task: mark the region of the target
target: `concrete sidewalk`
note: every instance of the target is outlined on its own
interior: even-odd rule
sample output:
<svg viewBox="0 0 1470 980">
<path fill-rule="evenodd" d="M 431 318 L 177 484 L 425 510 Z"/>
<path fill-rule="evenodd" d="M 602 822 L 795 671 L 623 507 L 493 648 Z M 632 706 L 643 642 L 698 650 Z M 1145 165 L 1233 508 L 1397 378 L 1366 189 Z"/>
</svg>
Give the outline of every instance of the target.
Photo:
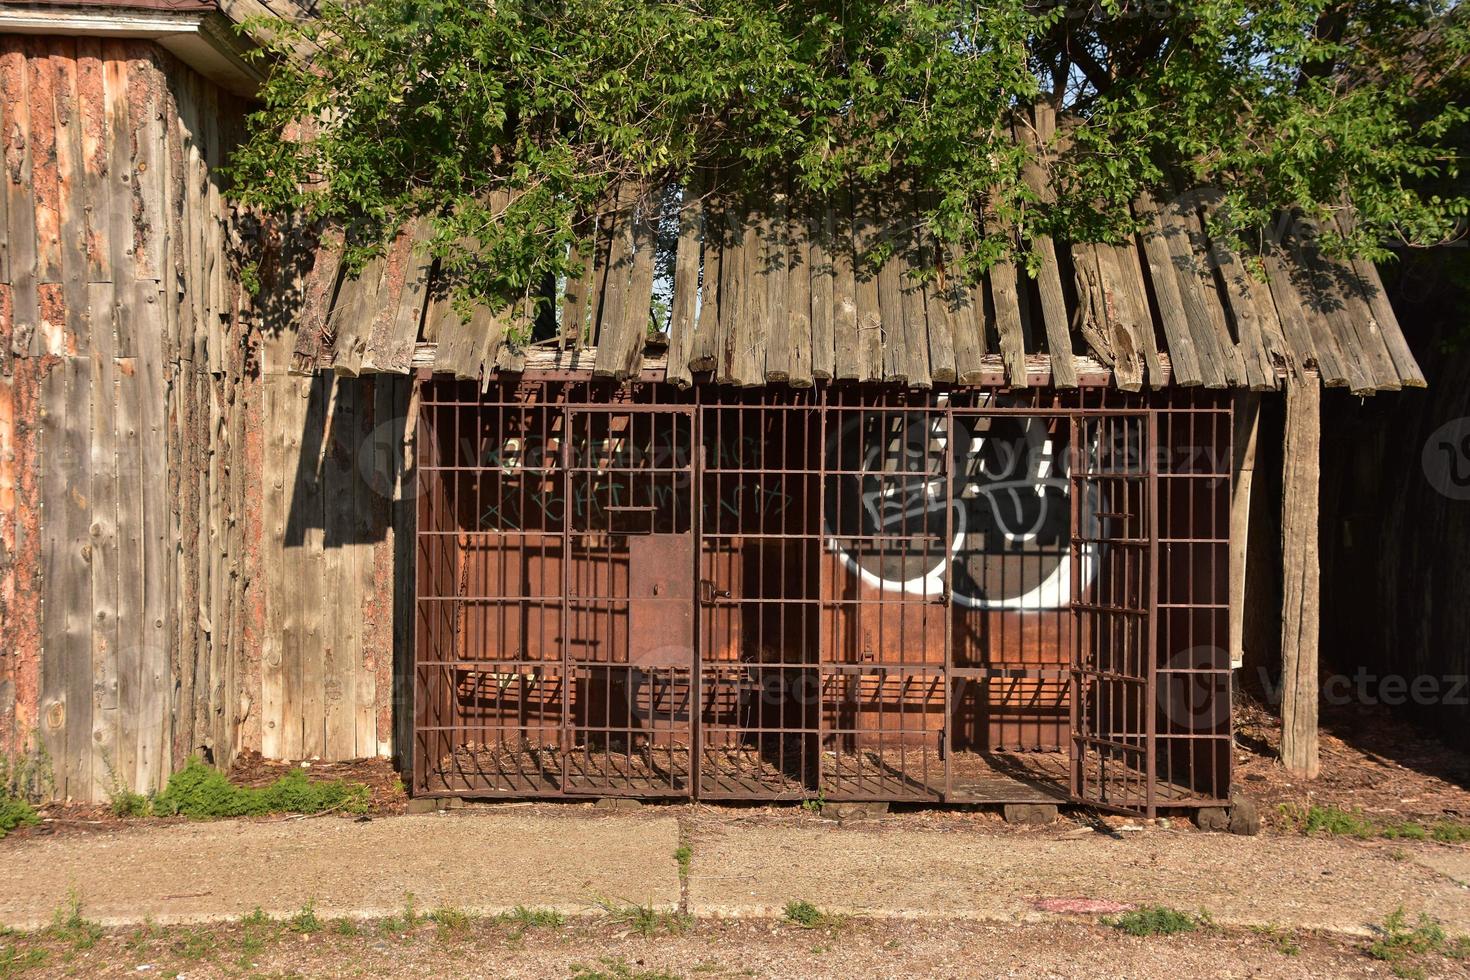
<svg viewBox="0 0 1470 980">
<path fill-rule="evenodd" d="M 1285 926 L 1362 933 L 1398 908 L 1439 917 L 1451 932 L 1470 934 L 1470 849 L 1430 844 L 1388 846 L 1319 838 L 1239 837 L 1157 829 L 1114 836 L 1096 833 L 995 834 L 905 828 L 900 817 L 875 825 L 752 821 L 704 809 L 695 820 L 686 808 L 651 808 L 624 814 L 581 808 L 485 808 L 355 822 L 336 818 L 143 826 L 96 834 L 0 842 L 0 923 L 21 929 L 44 925 L 74 890 L 87 916 L 107 924 L 192 922 L 236 918 L 256 907 L 285 916 L 312 902 L 319 916 L 378 916 L 400 911 L 409 892 L 419 911 L 450 905 L 481 914 L 520 906 L 553 907 L 571 914 L 593 911 L 599 898 L 676 908 L 681 902 L 695 915 L 779 915 L 786 902 L 803 898 L 828 910 L 874 916 L 924 916 L 1004 921 L 1045 919 L 1054 898 L 1164 904 L 1187 910 L 1206 910 L 1221 924 Z M 687 886 L 681 889 L 676 858 L 682 816 L 693 859 Z"/>
</svg>

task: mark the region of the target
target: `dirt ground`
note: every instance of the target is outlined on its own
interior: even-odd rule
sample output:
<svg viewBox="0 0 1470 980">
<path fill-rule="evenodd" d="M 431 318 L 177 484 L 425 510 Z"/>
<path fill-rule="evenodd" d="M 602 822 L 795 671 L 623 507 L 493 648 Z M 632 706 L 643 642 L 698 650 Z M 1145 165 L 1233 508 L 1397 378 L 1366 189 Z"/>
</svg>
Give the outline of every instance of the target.
<svg viewBox="0 0 1470 980">
<path fill-rule="evenodd" d="M 1375 958 L 1369 941 L 1290 930 L 1229 930 L 1208 926 L 1180 935 L 1136 937 L 1087 919 L 1011 924 L 934 920 L 880 921 L 851 918 L 805 929 L 783 920 L 708 920 L 664 925 L 646 936 L 607 918 L 585 918 L 537 927 L 504 920 L 408 921 L 402 915 L 392 920 L 349 922 L 297 920 L 164 928 L 142 927 L 93 935 L 77 928 L 66 934 L 0 937 L 0 976 L 190 977 L 257 976 L 359 977 L 364 976 L 568 977 L 583 980 L 660 980 L 757 976 L 777 978 L 924 977 L 1121 977 L 1169 980 L 1181 976 L 1276 978 L 1423 976 L 1466 976 L 1463 962 L 1434 953 Z"/>
</svg>

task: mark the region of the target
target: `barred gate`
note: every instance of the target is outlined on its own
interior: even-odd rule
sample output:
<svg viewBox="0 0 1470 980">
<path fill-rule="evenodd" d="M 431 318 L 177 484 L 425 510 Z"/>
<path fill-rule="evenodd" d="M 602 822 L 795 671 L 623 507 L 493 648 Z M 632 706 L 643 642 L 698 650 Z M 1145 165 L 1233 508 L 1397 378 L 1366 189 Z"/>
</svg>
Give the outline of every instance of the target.
<svg viewBox="0 0 1470 980">
<path fill-rule="evenodd" d="M 663 797 L 1018 802 L 1076 800 L 1134 813 L 1228 799 L 1230 722 L 1225 600 L 1229 483 L 1229 400 L 1212 392 L 1128 395 L 1111 390 L 910 392 L 870 388 L 731 390 L 544 380 L 489 386 L 427 378 L 419 383 L 417 616 L 412 784 L 418 795 Z"/>
</svg>

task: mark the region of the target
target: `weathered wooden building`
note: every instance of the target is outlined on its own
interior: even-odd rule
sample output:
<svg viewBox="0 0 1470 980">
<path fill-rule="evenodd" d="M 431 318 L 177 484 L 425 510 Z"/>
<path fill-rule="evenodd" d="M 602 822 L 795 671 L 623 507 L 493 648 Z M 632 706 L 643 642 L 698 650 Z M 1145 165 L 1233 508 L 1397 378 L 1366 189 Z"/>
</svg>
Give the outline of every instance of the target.
<svg viewBox="0 0 1470 980">
<path fill-rule="evenodd" d="M 1288 670 L 1286 724 L 1310 729 L 1315 715 L 1317 401 L 1321 383 L 1367 393 L 1423 383 L 1371 265 L 1326 261 L 1299 228 L 1271 247 L 1260 279 L 1207 235 L 1208 194 L 1137 202 L 1146 231 L 1122 246 L 1039 241 L 1040 271 L 1000 264 L 973 289 L 913 275 L 934 259 L 930 243 L 906 240 L 877 271 L 853 257 L 906 222 L 902 194 L 798 204 L 778 194 L 759 209 L 722 194 L 716 174 L 697 189 L 627 188 L 607 207 L 581 280 L 558 285 L 554 317 L 454 311 L 411 229 L 358 277 L 344 277 L 330 240 L 263 232 L 231 213 L 218 170 L 238 136 L 252 81 L 212 6 L 133 12 L 89 5 L 0 10 L 5 176 L 0 264 L 0 617 L 0 734 L 13 752 L 34 738 L 54 760 L 60 795 L 96 799 L 118 784 L 148 791 L 194 751 L 224 762 L 245 747 L 279 758 L 397 756 L 414 793 L 1019 801 L 1076 799 L 1139 812 L 1229 799 L 1231 669 L 1245 634 L 1255 399 L 1285 396 L 1288 408 L 1280 629 Z M 237 257 L 266 253 L 261 291 L 240 288 Z M 661 277 L 659 221 L 678 225 Z"/>
</svg>

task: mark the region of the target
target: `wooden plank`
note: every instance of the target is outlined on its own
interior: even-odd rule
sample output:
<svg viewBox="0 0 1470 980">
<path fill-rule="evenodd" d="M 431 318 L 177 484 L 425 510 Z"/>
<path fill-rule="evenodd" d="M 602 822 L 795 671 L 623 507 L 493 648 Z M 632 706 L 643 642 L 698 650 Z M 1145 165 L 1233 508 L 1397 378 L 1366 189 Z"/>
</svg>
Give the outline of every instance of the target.
<svg viewBox="0 0 1470 980">
<path fill-rule="evenodd" d="M 120 739 L 122 727 L 135 728 L 137 718 L 122 719 L 119 710 L 119 656 L 124 641 L 119 629 L 120 591 L 118 426 L 121 406 L 118 398 L 112 321 L 114 300 L 112 283 L 98 283 L 87 286 L 92 327 L 89 356 L 90 386 L 93 393 L 87 495 L 91 510 L 89 533 L 92 620 L 91 641 L 93 784 L 110 792 L 117 785 L 133 790 L 137 738 Z M 140 484 L 129 489 L 140 496 L 145 488 Z M 151 492 L 162 492 L 155 482 Z M 130 578 L 137 571 L 129 566 Z"/>
<path fill-rule="evenodd" d="M 1283 723 L 1281 759 L 1287 770 L 1299 778 L 1314 779 L 1319 771 L 1318 732 L 1318 670 L 1320 618 L 1319 544 L 1320 386 L 1315 375 L 1294 373 L 1287 376 L 1282 519 L 1282 715 Z"/>
<path fill-rule="evenodd" d="M 1123 244 L 1109 247 L 1120 275 L 1120 286 L 1125 306 L 1129 313 L 1150 386 L 1156 389 L 1164 386 L 1164 372 L 1158 346 L 1152 306 L 1148 298 L 1142 267 L 1142 259 L 1136 242 L 1130 239 Z"/>
<path fill-rule="evenodd" d="M 267 375 L 262 382 L 263 489 L 261 500 L 261 586 L 265 620 L 273 626 L 263 632 L 260 668 L 261 753 L 268 759 L 284 759 L 284 716 L 285 682 L 284 656 L 296 630 L 292 605 L 284 602 L 289 505 L 294 495 L 294 471 L 299 459 L 302 401 L 296 394 L 297 386 L 311 382 L 277 375 Z"/>
<path fill-rule="evenodd" d="M 1299 371 L 1312 367 L 1322 370 L 1324 381 L 1329 373 L 1321 365 L 1316 350 L 1316 342 L 1307 324 L 1307 314 L 1292 278 L 1291 267 L 1284 253 L 1273 247 L 1263 253 L 1262 260 L 1266 270 L 1268 294 L 1282 328 L 1291 362 Z M 1334 362 L 1333 374 L 1337 370 Z"/>
<path fill-rule="evenodd" d="M 1195 257 L 1188 227 L 1177 203 L 1154 209 L 1151 201 L 1145 200 L 1144 211 L 1152 210 L 1165 257 L 1158 261 L 1150 250 L 1150 268 L 1157 295 L 1177 294 L 1183 322 L 1176 329 L 1188 333 L 1188 345 L 1182 345 L 1170 327 L 1177 319 L 1165 308 L 1165 327 L 1173 360 L 1179 362 L 1193 355 L 1193 366 L 1205 387 L 1220 388 L 1230 383 L 1223 355 L 1218 349 L 1212 322 L 1205 306 L 1207 298 L 1201 295 L 1199 277 L 1194 270 Z M 1154 248 L 1146 236 L 1146 248 Z"/>
<path fill-rule="evenodd" d="M 902 234 L 897 243 L 898 248 L 890 263 L 896 265 L 901 310 L 900 359 L 903 374 L 913 388 L 926 389 L 932 386 L 931 345 L 924 280 L 923 264 L 932 261 L 921 250 L 921 237 L 915 199 L 907 185 L 895 200 L 897 211 L 890 219 L 898 229 L 909 228 L 914 230 Z M 945 329 L 941 349 L 947 347 L 948 333 Z"/>
<path fill-rule="evenodd" d="M 834 243 L 836 224 L 832 201 L 823 201 L 809 218 L 809 271 L 811 362 L 811 374 L 814 379 L 829 380 L 835 375 L 835 337 L 836 333 Z"/>
<path fill-rule="evenodd" d="M 1209 247 L 1225 298 L 1226 308 L 1234 325 L 1240 355 L 1249 387 L 1256 391 L 1273 390 L 1277 387 L 1277 368 L 1287 365 L 1286 351 L 1278 346 L 1259 313 L 1256 293 L 1264 291 L 1265 287 L 1255 281 L 1244 261 L 1232 251 L 1212 242 Z M 1207 221 L 1218 206 L 1220 195 L 1216 193 L 1201 193 L 1200 197 Z"/>
<path fill-rule="evenodd" d="M 88 268 L 86 253 L 86 204 L 83 159 L 81 114 L 78 99 L 78 85 L 75 43 L 68 39 L 53 39 L 48 47 L 53 65 L 54 126 L 62 292 L 64 308 L 64 330 L 55 351 L 85 356 L 91 346 L 89 321 Z"/>
<path fill-rule="evenodd" d="M 161 91 L 162 77 L 153 60 L 155 50 L 145 41 L 129 43 L 128 93 L 129 125 L 134 150 L 131 161 L 132 179 L 135 189 L 133 198 L 135 249 L 133 268 L 138 279 L 161 280 L 163 272 L 163 257 L 166 232 L 163 158 L 166 150 Z M 209 181 L 214 190 L 215 216 L 222 215 L 222 202 L 217 194 L 218 176 Z M 223 163 L 223 150 L 217 147 L 208 160 L 213 167 Z M 225 258 L 220 254 L 216 264 L 223 278 Z M 217 135 L 219 119 L 216 102 L 215 131 Z M 216 239 L 217 247 L 223 248 L 223 235 Z"/>
<path fill-rule="evenodd" d="M 745 223 L 742 253 L 744 273 L 743 284 L 743 314 L 735 321 L 734 363 L 731 376 L 746 386 L 763 384 L 766 341 L 769 335 L 771 310 L 769 304 L 770 276 L 766 246 L 770 239 L 771 217 L 764 203 L 754 206 L 752 219 Z"/>
<path fill-rule="evenodd" d="M 1231 506 L 1229 529 L 1229 558 L 1228 631 L 1232 669 L 1243 667 L 1245 657 L 1244 627 L 1246 610 L 1251 498 L 1259 423 L 1260 395 L 1254 392 L 1242 392 L 1235 395 L 1233 416 Z"/>
<path fill-rule="evenodd" d="M 873 269 L 869 255 L 879 230 L 870 193 L 854 194 L 853 209 L 853 225 L 856 323 L 857 380 L 864 382 L 882 381 L 886 378 L 883 336 L 883 320 L 881 302 L 880 270 Z"/>
<path fill-rule="evenodd" d="M 1310 245 L 1293 233 L 1285 241 L 1287 259 L 1284 268 L 1288 271 L 1293 292 L 1300 306 L 1301 319 L 1311 336 L 1324 383 L 1334 386 L 1347 385 L 1352 391 L 1365 393 L 1374 389 L 1373 380 L 1363 365 L 1343 347 L 1334 324 L 1326 314 L 1326 300 L 1319 290 L 1313 265 L 1307 253 Z"/>
<path fill-rule="evenodd" d="M 328 334 L 328 318 L 338 291 L 343 253 L 343 237 L 340 229 L 326 229 L 321 235 L 318 243 L 313 250 L 311 267 L 302 280 L 303 294 L 297 317 L 296 339 L 290 363 L 290 371 L 301 374 L 312 372 L 322 355 L 331 352 L 336 338 Z M 277 365 L 267 365 L 267 370 L 274 370 Z"/>
<path fill-rule="evenodd" d="M 112 282 L 110 247 L 110 221 L 106 204 L 109 188 L 109 161 L 106 96 L 101 40 L 82 36 L 77 39 L 77 79 L 85 207 L 84 220 L 84 241 L 88 262 L 88 282 Z"/>
<path fill-rule="evenodd" d="M 332 332 L 335 337 L 333 368 L 340 376 L 357 377 L 362 371 L 374 321 L 380 311 L 379 294 L 388 273 L 389 258 L 386 254 L 373 257 L 367 262 L 357 277 L 346 279 L 340 289 L 336 307 L 331 314 Z"/>
<path fill-rule="evenodd" d="M 86 545 L 91 512 L 86 495 L 72 492 L 79 475 L 87 473 L 90 461 L 91 392 L 88 361 L 80 358 L 61 357 L 41 379 L 41 443 L 46 449 L 41 461 L 40 497 L 49 503 L 40 525 L 43 586 L 40 686 L 41 736 L 52 759 L 58 795 L 64 799 L 89 800 L 92 796 L 91 720 L 92 702 L 91 575 Z"/>
<path fill-rule="evenodd" d="M 581 345 L 591 304 L 590 292 L 595 282 L 595 269 L 592 257 L 595 246 L 597 224 L 594 220 L 591 224 L 592 240 L 574 243 L 569 257 L 575 272 L 569 275 L 561 299 L 561 313 L 558 346 L 564 349 L 569 346 L 575 349 Z"/>
<path fill-rule="evenodd" d="M 697 170 L 683 189 L 679 212 L 679 232 L 675 253 L 673 290 L 670 304 L 668 381 L 682 388 L 692 383 L 690 364 L 697 328 L 697 303 L 698 299 L 703 183 L 703 173 Z"/>
<path fill-rule="evenodd" d="M 357 373 L 376 373 L 379 369 L 379 361 L 387 362 L 395 337 L 398 315 L 413 258 L 415 238 L 420 232 L 419 220 L 400 230 L 386 250 L 382 275 L 372 307 L 366 314 L 363 349 Z"/>
<path fill-rule="evenodd" d="M 698 310 L 697 329 L 689 351 L 689 371 L 714 371 L 717 361 L 723 252 L 724 248 L 725 220 L 718 197 L 711 192 L 702 203 L 700 222 L 702 245 L 701 259 L 702 263 Z"/>
<path fill-rule="evenodd" d="M 1228 382 L 1234 386 L 1246 386 L 1249 380 L 1242 356 L 1229 330 L 1225 315 L 1225 302 L 1215 273 L 1216 251 L 1208 237 L 1199 212 L 1201 193 L 1195 192 L 1179 198 L 1176 204 L 1187 229 L 1187 234 L 1179 241 L 1188 243 L 1190 247 L 1188 252 L 1211 333 L 1211 347 L 1218 352 Z"/>
<path fill-rule="evenodd" d="M 762 224 L 759 244 L 761 265 L 757 278 L 764 301 L 758 308 L 763 317 L 755 322 L 754 340 L 761 349 L 757 355 L 758 375 L 763 366 L 763 380 L 768 383 L 787 383 L 790 377 L 792 356 L 791 322 L 787 307 L 787 294 L 794 259 L 793 236 L 789 194 L 784 188 L 773 195 Z"/>
<path fill-rule="evenodd" d="M 842 380 L 858 380 L 864 373 L 864 365 L 860 350 L 857 301 L 857 284 L 855 260 L 854 216 L 851 206 L 851 196 L 844 190 L 838 193 L 833 214 L 832 258 L 833 270 L 834 379 Z"/>
<path fill-rule="evenodd" d="M 25 42 L 30 128 L 28 136 L 32 164 L 31 177 L 34 195 L 37 264 L 36 273 L 39 285 L 59 283 L 62 277 L 60 233 L 60 216 L 54 108 L 55 67 L 49 56 L 49 47 L 53 39 L 29 36 Z M 33 342 L 32 351 L 56 350 L 55 344 L 38 350 Z"/>
<path fill-rule="evenodd" d="M 806 216 L 794 216 L 791 222 L 793 229 L 792 256 L 787 275 L 786 308 L 777 313 L 788 318 L 789 367 L 788 383 L 795 387 L 810 387 L 813 382 L 812 279 L 811 266 L 813 242 L 808 234 L 809 220 Z"/>
<path fill-rule="evenodd" d="M 429 231 L 427 222 L 420 222 L 414 231 L 398 305 L 387 331 L 387 337 L 380 345 L 374 366 L 377 370 L 403 374 L 409 370 L 415 345 L 419 337 L 424 317 L 433 260 L 426 247 Z"/>
<path fill-rule="evenodd" d="M 1021 321 L 1017 279 L 1015 265 L 1002 260 L 989 269 L 989 280 L 1000 352 L 1007 369 L 1007 382 L 1015 388 L 1027 385 L 1027 375 L 1025 365 L 1026 352 Z"/>
<path fill-rule="evenodd" d="M 1352 365 L 1356 366 L 1371 387 L 1353 390 L 1365 393 L 1374 390 L 1399 390 L 1401 386 L 1398 372 L 1373 315 L 1355 282 L 1356 274 L 1349 264 L 1331 259 L 1320 251 L 1314 244 L 1303 252 L 1316 287 L 1321 310 L 1337 340 L 1344 359 L 1351 362 L 1349 374 L 1353 374 Z"/>
<path fill-rule="evenodd" d="M 163 306 L 158 284 L 146 279 L 133 285 L 129 300 L 137 326 L 137 379 L 140 401 L 147 414 L 139 418 L 137 447 L 142 475 L 151 491 L 143 493 L 142 518 L 142 562 L 143 594 L 141 644 L 143 655 L 141 680 L 137 783 L 143 793 L 162 788 L 170 768 L 171 749 L 165 737 L 171 681 L 167 623 L 172 597 L 166 569 L 170 566 L 172 528 L 168 502 L 155 481 L 167 468 L 167 417 L 160 407 L 167 404 L 168 382 L 164 375 Z"/>
<path fill-rule="evenodd" d="M 639 221 L 638 206 L 640 191 L 625 183 L 619 188 L 608 262 L 608 274 L 603 299 L 601 321 L 596 332 L 597 359 L 594 365 L 594 375 L 603 377 L 624 378 L 631 365 L 635 365 L 640 357 L 646 331 L 646 317 L 635 326 L 630 322 L 629 313 L 636 301 L 632 299 L 634 279 L 642 277 L 638 267 L 640 255 L 638 245 L 646 236 L 646 221 Z"/>
<path fill-rule="evenodd" d="M 0 121 L 4 151 L 8 267 L 11 309 L 11 353 L 17 356 L 27 355 L 40 321 L 36 212 L 34 192 L 32 147 L 30 141 L 30 102 L 24 41 L 17 37 L 5 38 L 6 49 L 0 59 Z"/>
<path fill-rule="evenodd" d="M 921 284 L 927 330 L 929 364 L 932 381 L 939 384 L 952 384 L 958 381 L 955 348 L 955 326 L 945 284 L 948 265 L 943 246 L 930 235 L 925 234 L 925 255 L 927 260 L 935 266 L 935 276 Z"/>
<path fill-rule="evenodd" d="M 1037 280 L 1040 308 L 1039 314 L 1047 340 L 1048 352 L 1054 355 L 1056 388 L 1076 388 L 1076 379 L 1073 373 L 1071 328 L 1055 245 L 1050 236 L 1038 233 L 1029 236 L 1030 246 L 1040 259 Z M 1055 131 L 1054 114 L 1049 106 L 1038 105 L 1031 114 L 1030 126 L 1018 120 L 1015 128 L 1016 135 L 1037 155 L 1044 153 Z M 1045 206 L 1054 203 L 1055 195 L 1040 166 L 1034 160 L 1023 167 L 1023 179 Z"/>
<path fill-rule="evenodd" d="M 724 208 L 723 244 L 720 262 L 718 319 L 715 340 L 715 379 L 721 384 L 742 383 L 733 376 L 736 359 L 737 325 L 744 312 L 746 276 L 744 242 L 748 217 L 743 201 L 727 198 L 722 201 Z"/>
<path fill-rule="evenodd" d="M 1098 243 L 1091 250 L 1097 264 L 1099 289 L 1098 297 L 1119 387 L 1126 391 L 1138 391 L 1142 387 L 1147 359 L 1144 352 L 1144 323 L 1141 318 L 1147 315 L 1146 307 L 1140 309 L 1133 301 L 1127 285 L 1128 274 L 1119 265 L 1115 251 L 1109 244 Z M 1152 326 L 1150 321 L 1147 326 L 1151 341 Z M 1157 360 L 1156 351 L 1152 357 Z"/>
</svg>

